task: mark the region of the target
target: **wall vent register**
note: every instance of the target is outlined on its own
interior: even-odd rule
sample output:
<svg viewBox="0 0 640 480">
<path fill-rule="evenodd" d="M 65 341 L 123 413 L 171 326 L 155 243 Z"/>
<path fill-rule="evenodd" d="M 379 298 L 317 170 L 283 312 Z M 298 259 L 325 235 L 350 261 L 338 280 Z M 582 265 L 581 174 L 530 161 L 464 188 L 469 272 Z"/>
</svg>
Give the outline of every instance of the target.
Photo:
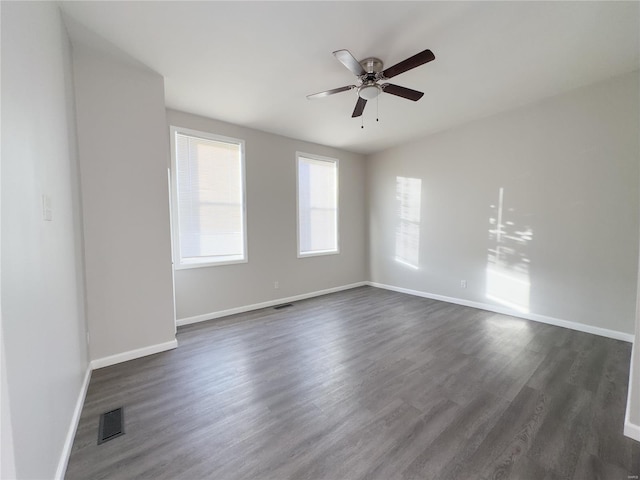
<svg viewBox="0 0 640 480">
<path fill-rule="evenodd" d="M 106 412 L 100 415 L 98 439 L 98 445 L 118 437 L 124 434 L 124 418 L 123 407 L 119 407 L 119 408 Z"/>
</svg>

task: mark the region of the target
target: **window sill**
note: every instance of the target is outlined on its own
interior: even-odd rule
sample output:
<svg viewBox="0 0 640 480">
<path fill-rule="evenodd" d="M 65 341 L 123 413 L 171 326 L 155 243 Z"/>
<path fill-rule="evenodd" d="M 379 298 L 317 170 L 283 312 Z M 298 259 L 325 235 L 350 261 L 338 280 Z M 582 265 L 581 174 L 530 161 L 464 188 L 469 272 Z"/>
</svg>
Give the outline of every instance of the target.
<svg viewBox="0 0 640 480">
<path fill-rule="evenodd" d="M 337 255 L 341 252 L 338 250 L 328 250 L 326 251 L 321 251 L 305 253 L 301 253 L 299 252 L 297 256 L 299 258 L 303 258 L 320 256 L 333 255 Z"/>
<path fill-rule="evenodd" d="M 248 258 L 238 258 L 236 259 L 214 260 L 191 262 L 177 263 L 173 266 L 175 270 L 182 270 L 196 268 L 210 267 L 214 267 L 228 265 L 248 263 Z"/>
</svg>

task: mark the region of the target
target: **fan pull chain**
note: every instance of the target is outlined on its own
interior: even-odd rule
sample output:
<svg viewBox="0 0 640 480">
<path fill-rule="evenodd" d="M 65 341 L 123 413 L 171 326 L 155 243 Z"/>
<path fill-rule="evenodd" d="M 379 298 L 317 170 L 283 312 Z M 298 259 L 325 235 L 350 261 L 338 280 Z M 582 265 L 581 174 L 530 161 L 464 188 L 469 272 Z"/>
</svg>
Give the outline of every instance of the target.
<svg viewBox="0 0 640 480">
<path fill-rule="evenodd" d="M 379 113 L 378 115 L 379 107 L 379 94 L 376 98 L 376 122 L 380 121 L 379 120 Z"/>
<path fill-rule="evenodd" d="M 360 116 L 361 120 L 361 129 L 365 128 L 364 127 L 363 122 L 363 115 Z"/>
</svg>

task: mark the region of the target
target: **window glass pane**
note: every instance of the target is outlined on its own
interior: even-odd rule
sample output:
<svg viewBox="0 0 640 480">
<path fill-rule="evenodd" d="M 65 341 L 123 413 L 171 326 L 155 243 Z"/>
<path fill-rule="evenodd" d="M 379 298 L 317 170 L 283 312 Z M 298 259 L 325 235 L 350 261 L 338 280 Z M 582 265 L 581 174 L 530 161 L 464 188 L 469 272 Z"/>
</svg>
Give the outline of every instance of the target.
<svg viewBox="0 0 640 480">
<path fill-rule="evenodd" d="M 177 132 L 175 137 L 176 145 L 176 162 L 177 198 L 180 263 L 193 263 L 240 260 L 245 258 L 242 153 L 241 142 L 235 143 L 199 137 Z"/>
<path fill-rule="evenodd" d="M 338 250 L 337 239 L 337 218 L 338 214 L 337 195 L 337 162 L 333 160 L 322 160 L 298 156 L 298 217 L 299 239 L 299 255 L 319 253 L 334 253 Z"/>
</svg>

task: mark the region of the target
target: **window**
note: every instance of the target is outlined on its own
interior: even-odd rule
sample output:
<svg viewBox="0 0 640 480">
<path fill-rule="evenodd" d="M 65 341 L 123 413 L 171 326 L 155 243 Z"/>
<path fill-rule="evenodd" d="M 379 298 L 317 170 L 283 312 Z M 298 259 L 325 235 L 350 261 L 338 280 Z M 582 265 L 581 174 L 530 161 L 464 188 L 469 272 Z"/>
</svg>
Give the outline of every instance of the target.
<svg viewBox="0 0 640 480">
<path fill-rule="evenodd" d="M 244 141 L 181 128 L 171 127 L 173 184 L 174 242 L 176 268 L 185 268 L 243 262 L 247 262 L 244 163 Z"/>
<path fill-rule="evenodd" d="M 297 153 L 297 193 L 298 215 L 298 257 L 339 253 L 338 242 L 338 160 L 301 153 Z"/>
</svg>

